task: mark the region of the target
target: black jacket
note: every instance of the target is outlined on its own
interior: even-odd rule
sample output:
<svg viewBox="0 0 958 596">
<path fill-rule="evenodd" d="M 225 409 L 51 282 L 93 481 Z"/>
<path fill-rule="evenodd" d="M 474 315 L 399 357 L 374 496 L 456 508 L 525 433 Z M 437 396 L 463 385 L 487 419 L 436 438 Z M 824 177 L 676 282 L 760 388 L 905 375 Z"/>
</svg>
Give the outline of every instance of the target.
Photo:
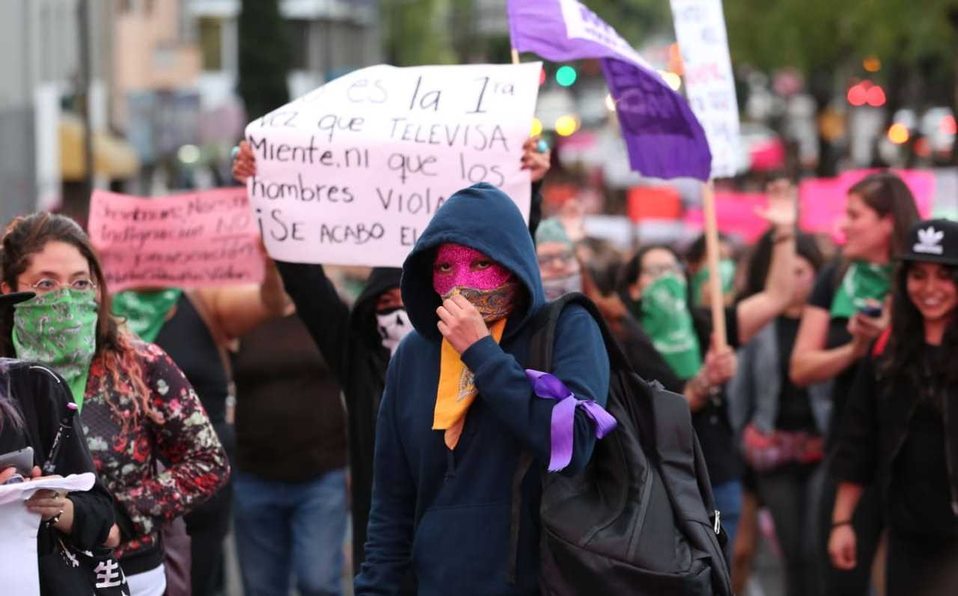
<svg viewBox="0 0 958 596">
<path fill-rule="evenodd" d="M 0 433 L 0 454 L 29 446 L 33 447 L 35 464 L 41 467 L 46 460 L 61 420 L 67 413 L 67 404 L 73 401 L 65 381 L 47 367 L 3 358 L 0 362 L 0 392 L 12 399 L 23 419 L 23 427 L 19 427 L 13 421 L 4 419 Z M 73 492 L 68 495 L 74 506 L 74 524 L 72 534 L 62 537 L 81 550 L 90 550 L 105 543 L 114 520 L 113 498 L 98 478 L 92 489 L 85 492 Z M 56 459 L 55 473 L 63 476 L 88 472 L 96 473 L 78 417 L 74 421 L 74 430 L 63 444 Z M 42 527 L 38 535 L 38 554 L 42 557 L 53 552 L 57 530 Z"/>
<path fill-rule="evenodd" d="M 831 465 L 831 470 L 836 480 L 864 485 L 877 481 L 883 495 L 888 497 L 893 478 L 894 462 L 909 436 L 910 424 L 919 404 L 921 389 L 912 383 L 878 378 L 880 357 L 871 354 L 861 360 L 855 381 L 850 392 Z M 958 512 L 958 478 L 955 473 L 958 462 L 958 418 L 954 409 L 958 393 L 953 386 L 942 399 L 945 452 L 952 510 Z M 897 505 L 888 501 L 887 506 L 893 508 Z"/>
<path fill-rule="evenodd" d="M 375 268 L 351 313 L 320 265 L 300 264 L 276 261 L 286 290 L 295 303 L 298 313 L 340 384 L 346 401 L 351 483 L 351 499 L 353 558 L 354 569 L 358 570 L 363 558 L 367 524 L 371 500 L 376 418 L 385 383 L 385 376 L 390 354 L 383 346 L 377 330 L 375 311 L 377 298 L 386 290 L 399 287 L 400 269 Z"/>
</svg>

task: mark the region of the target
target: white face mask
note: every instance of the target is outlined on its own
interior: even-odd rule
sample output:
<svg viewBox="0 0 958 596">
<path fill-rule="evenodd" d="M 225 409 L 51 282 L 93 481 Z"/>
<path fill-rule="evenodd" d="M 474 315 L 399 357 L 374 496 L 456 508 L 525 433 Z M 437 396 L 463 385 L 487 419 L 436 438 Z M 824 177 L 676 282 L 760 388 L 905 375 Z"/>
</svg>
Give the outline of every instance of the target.
<svg viewBox="0 0 958 596">
<path fill-rule="evenodd" d="M 581 273 L 578 272 L 565 276 L 548 280 L 542 279 L 543 286 L 547 300 L 555 300 L 568 293 L 575 292 L 582 292 L 582 278 Z"/>
<path fill-rule="evenodd" d="M 397 308 L 388 311 L 382 312 L 376 314 L 377 322 L 377 328 L 382 341 L 382 345 L 390 351 L 390 355 L 394 354 L 400 342 L 413 328 L 407 314 L 406 310 L 402 308 Z"/>
</svg>

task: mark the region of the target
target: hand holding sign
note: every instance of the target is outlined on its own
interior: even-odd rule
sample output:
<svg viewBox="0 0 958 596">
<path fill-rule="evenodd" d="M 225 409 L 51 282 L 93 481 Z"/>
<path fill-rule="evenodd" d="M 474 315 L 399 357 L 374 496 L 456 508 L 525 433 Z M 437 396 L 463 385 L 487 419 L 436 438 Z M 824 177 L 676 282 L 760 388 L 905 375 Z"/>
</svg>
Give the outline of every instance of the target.
<svg viewBox="0 0 958 596">
<path fill-rule="evenodd" d="M 527 215 L 530 201 L 530 174 L 523 171 L 522 148 L 530 129 L 541 67 L 538 62 L 515 65 L 477 65 L 400 68 L 380 66 L 360 70 L 336 80 L 250 124 L 246 131 L 248 146 L 241 148 L 233 171 L 238 178 L 246 177 L 251 207 L 271 257 L 287 261 L 351 265 L 399 266 L 434 213 L 454 191 L 485 180 L 503 189 Z M 544 172 L 542 156 L 528 165 L 532 173 Z"/>
</svg>

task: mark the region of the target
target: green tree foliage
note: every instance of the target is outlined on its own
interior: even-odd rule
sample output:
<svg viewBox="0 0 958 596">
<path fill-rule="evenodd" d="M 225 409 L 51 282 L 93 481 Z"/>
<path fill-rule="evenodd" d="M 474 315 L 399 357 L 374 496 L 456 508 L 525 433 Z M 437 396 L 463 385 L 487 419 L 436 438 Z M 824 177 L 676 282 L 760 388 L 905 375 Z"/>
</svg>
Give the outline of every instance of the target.
<svg viewBox="0 0 958 596">
<path fill-rule="evenodd" d="M 452 43 L 452 37 L 455 33 L 449 26 L 453 0 L 381 0 L 380 8 L 387 59 L 390 63 L 399 66 L 454 63 L 458 61 Z"/>
<path fill-rule="evenodd" d="M 925 79 L 954 79 L 958 33 L 948 16 L 958 9 L 958 0 L 862 0 L 839 2 L 832 0 L 729 0 L 724 3 L 732 59 L 739 64 L 748 64 L 766 71 L 788 66 L 795 67 L 811 78 L 823 72 L 857 74 L 864 57 L 876 56 L 890 68 L 877 78 L 895 77 L 895 72 L 917 70 Z"/>
<path fill-rule="evenodd" d="M 248 116 L 251 120 L 259 117 L 285 104 L 290 100 L 287 81 L 290 59 L 290 51 L 286 26 L 280 14 L 277 0 L 242 0 L 238 26 L 239 44 L 239 72 L 238 93 L 244 100 Z"/>
</svg>

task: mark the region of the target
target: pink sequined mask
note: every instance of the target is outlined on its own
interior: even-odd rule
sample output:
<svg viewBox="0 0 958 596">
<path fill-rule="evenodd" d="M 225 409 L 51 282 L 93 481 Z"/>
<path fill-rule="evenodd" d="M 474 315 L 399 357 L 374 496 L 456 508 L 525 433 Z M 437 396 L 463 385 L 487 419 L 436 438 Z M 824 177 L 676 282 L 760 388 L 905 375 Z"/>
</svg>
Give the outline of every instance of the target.
<svg viewBox="0 0 958 596">
<path fill-rule="evenodd" d="M 457 244 L 448 243 L 440 246 L 435 261 L 433 271 L 433 286 L 437 293 L 445 297 L 455 288 L 469 288 L 477 290 L 492 290 L 500 287 L 512 279 L 512 272 L 477 250 Z"/>
</svg>

